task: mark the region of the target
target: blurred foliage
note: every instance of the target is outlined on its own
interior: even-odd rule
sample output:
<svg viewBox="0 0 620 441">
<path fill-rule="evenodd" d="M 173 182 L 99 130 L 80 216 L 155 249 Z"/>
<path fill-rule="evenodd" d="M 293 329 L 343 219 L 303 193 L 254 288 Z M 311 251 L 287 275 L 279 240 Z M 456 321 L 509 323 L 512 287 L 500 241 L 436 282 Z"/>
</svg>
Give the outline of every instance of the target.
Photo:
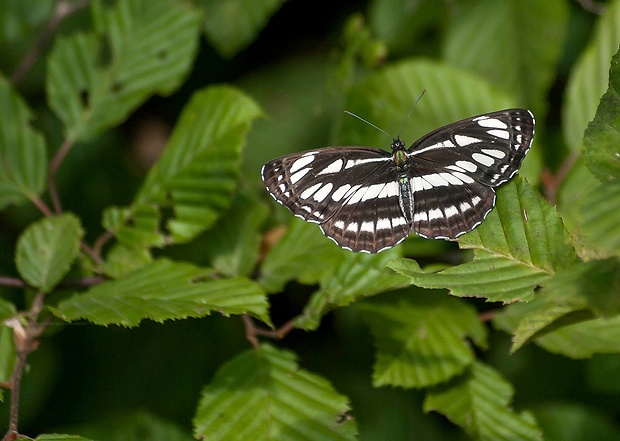
<svg viewBox="0 0 620 441">
<path fill-rule="evenodd" d="M 9 0 L 0 9 L 0 325 L 0 428 L 8 427 L 11 405 L 9 389 L 30 322 L 44 325 L 23 368 L 19 432 L 37 440 L 285 440 L 378 439 L 583 440 L 620 438 L 620 302 L 620 53 L 620 2 L 505 0 L 370 0 L 366 1 L 196 0 Z M 435 128 L 465 117 L 510 107 L 528 107 L 536 114 L 536 138 L 518 177 L 498 190 L 497 206 L 481 226 L 453 243 L 410 236 L 402 245 L 376 255 L 352 254 L 327 240 L 316 225 L 298 220 L 269 197 L 260 180 L 260 166 L 279 155 L 331 145 L 360 145 L 388 148 L 388 137 L 342 112 L 350 111 L 410 143 Z M 424 88 L 427 92 L 406 121 L 407 115 Z"/>
</svg>

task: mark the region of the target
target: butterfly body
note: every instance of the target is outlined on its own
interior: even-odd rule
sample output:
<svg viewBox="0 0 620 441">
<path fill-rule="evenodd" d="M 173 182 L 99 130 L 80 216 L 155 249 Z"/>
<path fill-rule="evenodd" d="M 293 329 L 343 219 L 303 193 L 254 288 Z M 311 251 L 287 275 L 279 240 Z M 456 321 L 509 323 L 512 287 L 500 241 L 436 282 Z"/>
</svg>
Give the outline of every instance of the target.
<svg viewBox="0 0 620 441">
<path fill-rule="evenodd" d="M 508 109 L 462 120 L 435 130 L 419 139 L 408 148 L 398 137 L 391 144 L 392 152 L 366 147 L 331 147 L 293 154 L 272 160 L 261 169 L 261 176 L 270 195 L 298 217 L 319 224 L 324 234 L 344 248 L 359 252 L 375 253 L 391 247 L 405 239 L 413 231 L 421 236 L 430 238 L 453 239 L 471 230 L 480 224 L 495 204 L 495 187 L 509 180 L 518 170 L 531 144 L 534 133 L 534 117 L 527 109 Z"/>
</svg>

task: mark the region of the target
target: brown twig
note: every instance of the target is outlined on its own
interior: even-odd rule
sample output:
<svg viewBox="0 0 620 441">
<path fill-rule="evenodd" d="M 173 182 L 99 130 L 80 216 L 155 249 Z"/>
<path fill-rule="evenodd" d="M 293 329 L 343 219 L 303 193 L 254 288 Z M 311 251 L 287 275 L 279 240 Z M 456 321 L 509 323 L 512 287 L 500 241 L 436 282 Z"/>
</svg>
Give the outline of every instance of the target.
<svg viewBox="0 0 620 441">
<path fill-rule="evenodd" d="M 290 320 L 280 327 L 274 330 L 265 329 L 256 327 L 252 319 L 249 315 L 243 315 L 243 319 L 246 330 L 246 337 L 250 342 L 254 348 L 258 348 L 259 344 L 257 336 L 263 336 L 275 339 L 282 339 L 291 331 L 295 328 L 296 318 Z"/>
<path fill-rule="evenodd" d="M 91 0 L 78 0 L 76 1 L 62 1 L 58 2 L 49 19 L 33 44 L 23 58 L 11 76 L 11 83 L 15 86 L 19 85 L 31 70 L 45 48 L 48 44 L 61 22 L 67 17 L 77 11 L 87 6 Z"/>
<path fill-rule="evenodd" d="M 24 289 L 29 288 L 29 285 L 24 281 L 20 279 L 11 277 L 0 276 L 0 286 L 12 287 L 16 288 L 20 288 Z"/>
<path fill-rule="evenodd" d="M 541 178 L 545 191 L 545 196 L 552 206 L 556 204 L 557 192 L 560 186 L 574 165 L 579 156 L 573 152 L 568 155 L 556 173 L 552 174 L 549 170 L 543 170 Z"/>
<path fill-rule="evenodd" d="M 55 182 L 55 178 L 57 171 L 74 144 L 74 140 L 67 138 L 63 143 L 54 156 L 50 164 L 48 172 L 48 188 L 55 212 L 60 214 L 62 211 L 62 207 Z"/>
<path fill-rule="evenodd" d="M 13 327 L 13 332 L 14 342 L 17 353 L 16 359 L 9 386 L 11 393 L 9 420 L 9 425 L 8 430 L 2 441 L 13 441 L 19 437 L 18 425 L 19 415 L 19 405 L 21 382 L 28 354 L 36 350 L 38 343 L 38 338 L 45 329 L 48 323 L 39 324 L 37 320 L 44 305 L 44 295 L 40 290 L 35 297 L 28 315 L 28 323 L 25 328 L 17 317 L 9 321 L 9 326 Z"/>
</svg>

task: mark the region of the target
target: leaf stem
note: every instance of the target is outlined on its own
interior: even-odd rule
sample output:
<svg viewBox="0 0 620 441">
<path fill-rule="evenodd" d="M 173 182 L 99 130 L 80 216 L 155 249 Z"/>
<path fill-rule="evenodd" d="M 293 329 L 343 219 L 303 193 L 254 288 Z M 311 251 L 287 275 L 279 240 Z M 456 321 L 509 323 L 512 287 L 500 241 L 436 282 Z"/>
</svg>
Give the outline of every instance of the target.
<svg viewBox="0 0 620 441">
<path fill-rule="evenodd" d="M 55 182 L 55 178 L 57 171 L 74 144 L 74 140 L 68 137 L 62 144 L 54 156 L 48 170 L 48 187 L 54 208 L 56 213 L 62 213 L 62 207 Z"/>
</svg>

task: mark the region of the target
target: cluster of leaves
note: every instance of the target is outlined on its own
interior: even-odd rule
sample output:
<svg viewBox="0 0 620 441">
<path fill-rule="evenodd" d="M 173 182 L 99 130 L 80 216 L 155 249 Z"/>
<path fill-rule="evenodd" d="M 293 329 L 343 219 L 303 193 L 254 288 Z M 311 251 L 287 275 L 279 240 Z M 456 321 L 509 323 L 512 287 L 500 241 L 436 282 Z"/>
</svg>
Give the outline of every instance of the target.
<svg viewBox="0 0 620 441">
<path fill-rule="evenodd" d="M 566 2 L 525 0 L 465 2 L 446 12 L 432 0 L 421 1 L 413 11 L 406 0 L 372 2 L 369 14 L 372 33 L 356 15 L 345 26 L 345 51 L 328 76 L 331 129 L 336 141 L 365 145 L 386 144 L 373 129 L 331 114 L 340 104 L 387 129 L 401 121 L 422 89 L 429 90 L 413 125 L 405 127 L 401 137 L 412 140 L 433 128 L 470 115 L 515 106 L 529 106 L 537 116 L 539 136 L 518 177 L 498 190 L 497 206 L 478 229 L 460 238 L 458 265 L 440 263 L 455 247 L 411 237 L 403 245 L 376 255 L 355 254 L 338 248 L 313 226 L 277 210 L 260 186 L 256 165 L 282 152 L 299 149 L 286 131 L 287 148 L 261 145 L 261 133 L 271 122 L 253 125 L 270 101 L 252 98 L 233 85 L 211 85 L 195 91 L 181 112 L 163 152 L 127 205 L 107 207 L 100 216 L 104 232 L 91 243 L 79 215 L 63 210 L 53 183 L 62 161 L 123 122 L 153 95 L 168 96 L 180 88 L 194 64 L 201 31 L 222 56 L 234 56 L 250 44 L 283 2 L 276 0 L 200 0 L 193 3 L 168 0 L 119 0 L 112 5 L 96 0 L 90 5 L 91 27 L 56 39 L 45 59 L 47 104 L 62 126 L 62 143 L 52 144 L 53 136 L 31 124 L 35 115 L 9 81 L 0 76 L 0 208 L 29 203 L 46 215 L 23 229 L 14 247 L 16 279 L 0 278 L 4 285 L 21 286 L 26 296 L 16 302 L 0 296 L 0 382 L 18 394 L 16 367 L 20 367 L 48 323 L 85 321 L 94 325 L 136 327 L 144 320 L 160 322 L 219 314 L 242 315 L 252 347 L 229 360 L 218 360 L 221 368 L 202 390 L 193 418 L 193 435 L 206 439 L 269 439 L 312 440 L 355 439 L 364 422 L 334 379 L 300 367 L 304 362 L 295 352 L 257 339 L 263 335 L 282 337 L 292 329 L 315 331 L 329 311 L 348 311 L 370 328 L 376 347 L 372 386 L 424 390 L 423 410 L 441 413 L 475 439 L 536 440 L 557 435 L 572 410 L 550 414 L 512 409 L 514 387 L 498 367 L 481 355 L 490 347 L 489 336 L 498 329 L 512 335 L 512 353 L 531 342 L 552 353 L 575 359 L 620 352 L 620 226 L 620 53 L 620 0 L 612 1 L 597 21 L 592 38 L 570 73 L 562 113 L 563 139 L 569 159 L 581 155 L 556 191 L 557 209 L 536 190 L 554 138 L 545 134 L 545 116 L 553 111 L 545 98 L 555 77 L 567 33 L 570 12 Z M 150 415 L 139 413 L 113 423 L 84 424 L 80 433 L 92 439 L 118 439 L 140 429 L 163 439 L 191 439 L 186 433 Z M 429 23 L 438 24 L 445 12 L 456 18 L 444 30 L 439 59 L 406 58 L 376 70 L 388 52 L 411 55 L 408 43 L 423 34 Z M 301 312 L 275 331 L 270 312 L 272 295 L 304 286 L 314 289 Z M 175 257 L 175 246 L 200 243 L 204 265 Z M 481 314 L 468 296 L 493 301 L 493 310 Z M 76 440 L 84 438 L 68 435 L 40 435 L 37 440 Z M 54 210 L 41 198 L 49 190 Z"/>
</svg>

